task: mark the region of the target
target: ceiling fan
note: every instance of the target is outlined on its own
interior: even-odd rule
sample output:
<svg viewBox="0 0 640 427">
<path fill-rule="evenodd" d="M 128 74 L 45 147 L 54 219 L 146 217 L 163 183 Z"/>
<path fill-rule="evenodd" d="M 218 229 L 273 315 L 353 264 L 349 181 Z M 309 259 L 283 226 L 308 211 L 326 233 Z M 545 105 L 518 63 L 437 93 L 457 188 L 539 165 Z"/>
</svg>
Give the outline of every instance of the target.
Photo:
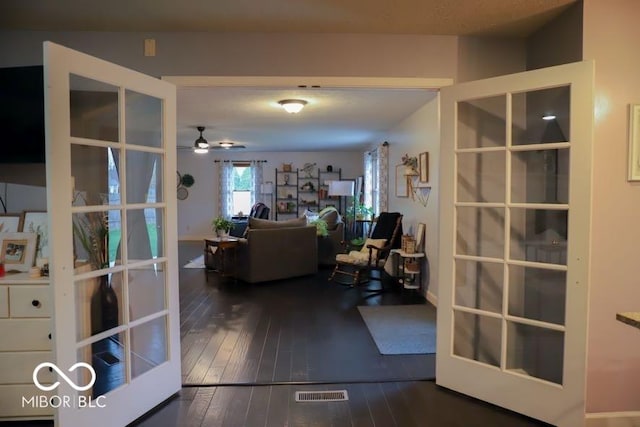
<svg viewBox="0 0 640 427">
<path fill-rule="evenodd" d="M 196 128 L 200 134 L 198 138 L 194 142 L 193 147 L 181 146 L 176 147 L 179 149 L 192 149 L 195 153 L 202 154 L 206 153 L 210 150 L 221 150 L 242 149 L 247 147 L 244 145 L 235 143 L 231 141 L 225 140 L 217 142 L 218 145 L 212 145 L 203 137 L 203 133 L 205 129 L 205 126 L 197 126 Z"/>
</svg>

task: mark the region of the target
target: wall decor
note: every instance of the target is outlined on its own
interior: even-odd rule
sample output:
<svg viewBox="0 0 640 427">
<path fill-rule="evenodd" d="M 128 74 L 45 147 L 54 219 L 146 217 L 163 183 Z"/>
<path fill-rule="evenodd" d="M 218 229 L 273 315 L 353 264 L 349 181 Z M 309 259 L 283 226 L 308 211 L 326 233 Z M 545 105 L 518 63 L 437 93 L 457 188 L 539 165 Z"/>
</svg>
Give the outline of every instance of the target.
<svg viewBox="0 0 640 427">
<path fill-rule="evenodd" d="M 408 197 L 409 195 L 408 179 L 404 172 L 406 168 L 404 164 L 399 164 L 401 165 L 396 165 L 396 197 Z"/>
<path fill-rule="evenodd" d="M 6 271 L 15 271 L 28 272 L 33 265 L 37 242 L 37 233 L 32 233 L 17 232 L 15 233 L 0 233 L 0 258 L 3 259 Z"/>
<path fill-rule="evenodd" d="M 630 104 L 629 138 L 628 181 L 640 181 L 640 104 Z"/>
<path fill-rule="evenodd" d="M 0 233 L 15 232 L 20 231 L 21 227 L 21 222 L 22 214 L 0 214 Z"/>
<path fill-rule="evenodd" d="M 47 212 L 39 211 L 26 211 L 23 213 L 22 228 L 20 231 L 30 233 L 36 233 L 38 237 L 36 253 L 36 258 L 49 258 L 48 229 L 48 217 Z"/>
<path fill-rule="evenodd" d="M 423 223 L 418 223 L 417 230 L 415 238 L 416 244 L 416 251 L 419 252 L 424 252 L 424 247 L 425 235 L 426 225 Z"/>
<path fill-rule="evenodd" d="M 429 152 L 424 152 L 419 154 L 418 164 L 419 174 L 419 179 L 420 183 L 429 183 Z"/>
</svg>

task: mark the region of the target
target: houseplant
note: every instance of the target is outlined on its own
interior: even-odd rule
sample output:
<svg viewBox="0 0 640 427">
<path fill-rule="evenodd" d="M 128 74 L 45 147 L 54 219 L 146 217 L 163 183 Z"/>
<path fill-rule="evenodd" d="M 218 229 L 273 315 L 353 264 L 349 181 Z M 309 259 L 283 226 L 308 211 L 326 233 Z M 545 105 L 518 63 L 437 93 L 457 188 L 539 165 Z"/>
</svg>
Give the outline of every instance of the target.
<svg viewBox="0 0 640 427">
<path fill-rule="evenodd" d="M 230 230 L 234 227 L 234 223 L 230 220 L 221 216 L 217 216 L 212 222 L 212 226 L 214 230 L 219 237 L 223 237 L 229 234 Z"/>
</svg>

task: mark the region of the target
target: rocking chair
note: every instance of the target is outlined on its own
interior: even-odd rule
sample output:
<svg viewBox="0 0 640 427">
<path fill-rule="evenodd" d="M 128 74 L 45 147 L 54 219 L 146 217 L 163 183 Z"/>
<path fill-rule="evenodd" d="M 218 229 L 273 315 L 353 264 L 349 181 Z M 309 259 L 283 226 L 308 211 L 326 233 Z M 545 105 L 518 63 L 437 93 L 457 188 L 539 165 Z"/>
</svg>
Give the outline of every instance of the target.
<svg viewBox="0 0 640 427">
<path fill-rule="evenodd" d="M 337 254 L 336 259 L 336 266 L 329 280 L 334 280 L 342 284 L 347 284 L 354 287 L 367 282 L 371 279 L 371 270 L 378 270 L 382 275 L 382 270 L 391 250 L 400 248 L 402 233 L 402 214 L 395 212 L 391 213 L 383 212 L 375 220 L 365 243 L 360 251 L 351 251 L 347 254 Z M 353 278 L 350 284 L 340 280 L 344 280 L 344 276 Z M 383 289 L 378 289 L 375 293 L 381 293 Z"/>
</svg>

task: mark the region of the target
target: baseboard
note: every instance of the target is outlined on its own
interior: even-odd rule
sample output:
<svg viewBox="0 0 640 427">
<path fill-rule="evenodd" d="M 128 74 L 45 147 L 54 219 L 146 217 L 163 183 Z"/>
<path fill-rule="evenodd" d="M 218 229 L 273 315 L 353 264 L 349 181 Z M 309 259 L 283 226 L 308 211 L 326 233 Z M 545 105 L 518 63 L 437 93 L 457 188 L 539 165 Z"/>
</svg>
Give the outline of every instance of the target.
<svg viewBox="0 0 640 427">
<path fill-rule="evenodd" d="M 429 291 L 427 291 L 426 296 L 427 301 L 429 302 L 436 307 L 437 307 L 437 296 L 432 293 Z"/>
<path fill-rule="evenodd" d="M 625 412 L 613 412 L 591 413 L 587 413 L 585 416 L 585 427 L 631 427 L 640 426 L 640 411 L 627 411 Z"/>
</svg>

